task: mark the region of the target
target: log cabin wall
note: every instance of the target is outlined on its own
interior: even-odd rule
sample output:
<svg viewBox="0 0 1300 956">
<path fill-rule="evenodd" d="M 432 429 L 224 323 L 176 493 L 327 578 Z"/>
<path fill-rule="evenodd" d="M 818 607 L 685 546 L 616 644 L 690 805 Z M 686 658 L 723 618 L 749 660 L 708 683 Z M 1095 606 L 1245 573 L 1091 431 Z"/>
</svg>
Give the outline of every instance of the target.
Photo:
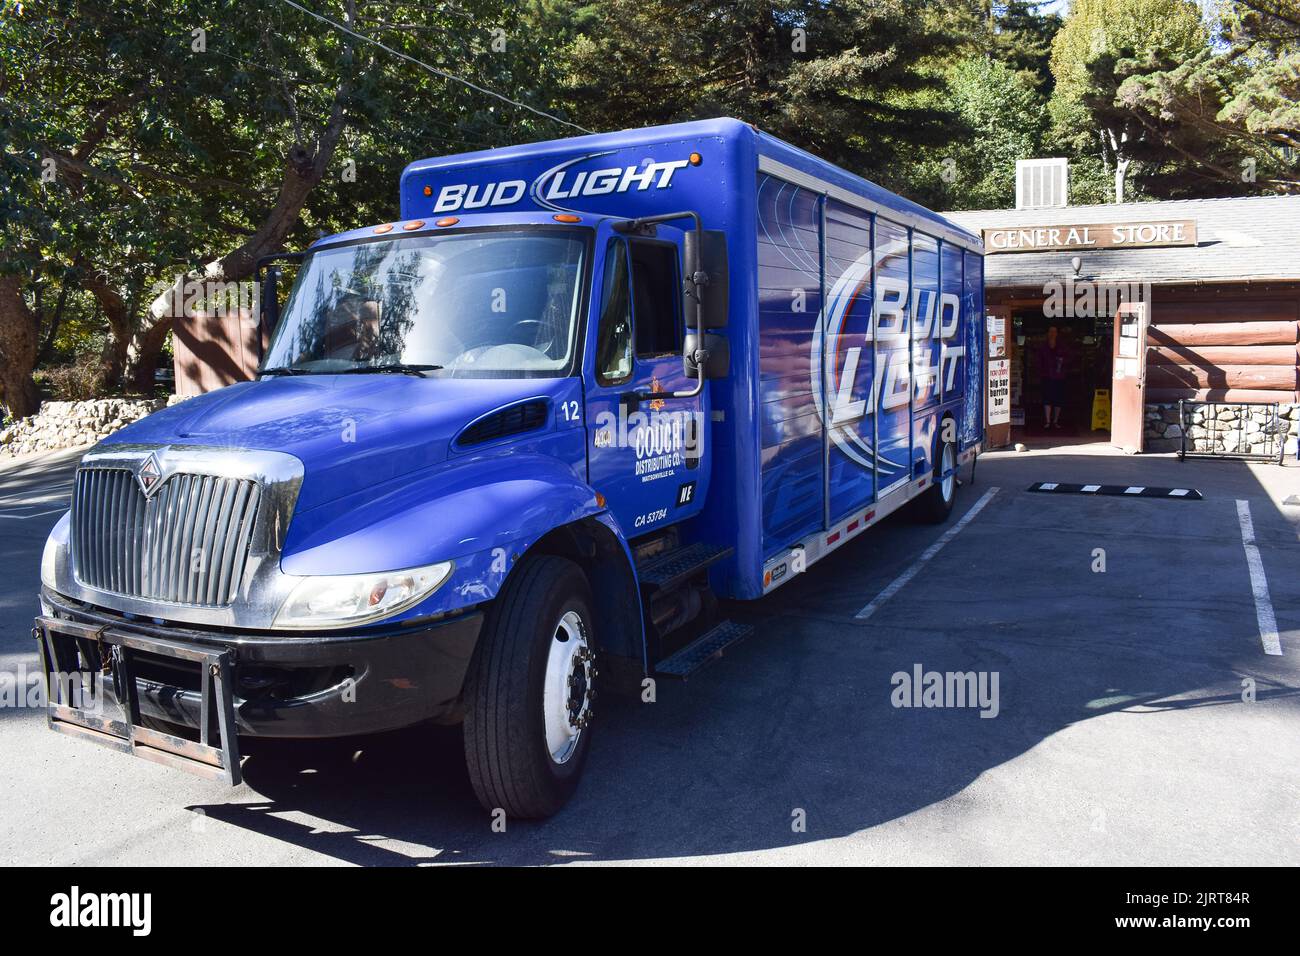
<svg viewBox="0 0 1300 956">
<path fill-rule="evenodd" d="M 1147 400 L 1149 404 L 1174 403 L 1181 399 L 1204 401 L 1296 403 L 1300 398 L 1300 284 L 1264 286 L 1233 285 L 1156 287 L 1153 291 L 1148 345 Z"/>
</svg>

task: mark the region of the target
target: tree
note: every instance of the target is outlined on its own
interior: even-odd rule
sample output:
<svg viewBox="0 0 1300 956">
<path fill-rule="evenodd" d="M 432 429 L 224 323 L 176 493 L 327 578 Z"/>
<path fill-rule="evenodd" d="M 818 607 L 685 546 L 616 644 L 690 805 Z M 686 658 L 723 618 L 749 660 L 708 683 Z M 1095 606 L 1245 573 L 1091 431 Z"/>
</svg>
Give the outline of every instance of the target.
<svg viewBox="0 0 1300 956">
<path fill-rule="evenodd" d="M 947 151 L 950 155 L 930 158 L 928 174 L 935 205 L 950 209 L 1001 208 L 1015 203 L 1015 160 L 1036 156 L 1047 128 L 1046 104 L 1035 88 L 1033 78 L 1001 61 L 978 54 L 959 62 L 949 72 L 949 101 L 967 130 L 958 147 Z"/>
<path fill-rule="evenodd" d="M 1226 8 L 1219 44 L 1182 63 L 1126 63 L 1129 74 L 1117 91 L 1116 104 L 1129 111 L 1143 127 L 1151 154 L 1172 170 L 1153 185 L 1166 194 L 1190 181 L 1212 185 L 1216 191 L 1251 192 L 1262 186 L 1289 192 L 1300 191 L 1300 32 L 1300 4 L 1294 0 L 1244 0 Z"/>
<path fill-rule="evenodd" d="M 1057 139 L 1078 154 L 1095 154 L 1113 174 L 1115 202 L 1123 202 L 1125 182 L 1137 143 L 1148 134 L 1127 110 L 1114 108 L 1119 87 L 1126 77 L 1118 68 L 1123 61 L 1176 62 L 1194 57 L 1208 47 L 1209 37 L 1194 0 L 1073 0 L 1064 24 L 1053 40 L 1051 64 L 1056 83 L 1049 107 Z"/>
<path fill-rule="evenodd" d="M 949 143 L 957 131 L 953 112 L 921 94 L 944 89 L 943 77 L 926 65 L 956 49 L 963 38 L 930 15 L 934 7 L 919 0 L 843 0 L 832 5 L 814 0 L 686 0 L 609 0 L 594 7 L 574 5 L 585 18 L 585 26 L 564 51 L 568 77 L 561 94 L 571 110 L 601 128 L 618 128 L 724 115 L 736 116 L 850 169 L 889 184 L 905 185 L 913 168 L 908 161 L 917 148 Z"/>
<path fill-rule="evenodd" d="M 992 10 L 993 30 L 989 45 L 989 56 L 1029 81 L 1033 88 L 1045 96 L 1051 96 L 1054 84 L 1051 68 L 1052 41 L 1064 22 L 1060 14 L 1040 12 L 1046 0 L 1012 0 L 1004 4 L 994 4 Z"/>
</svg>

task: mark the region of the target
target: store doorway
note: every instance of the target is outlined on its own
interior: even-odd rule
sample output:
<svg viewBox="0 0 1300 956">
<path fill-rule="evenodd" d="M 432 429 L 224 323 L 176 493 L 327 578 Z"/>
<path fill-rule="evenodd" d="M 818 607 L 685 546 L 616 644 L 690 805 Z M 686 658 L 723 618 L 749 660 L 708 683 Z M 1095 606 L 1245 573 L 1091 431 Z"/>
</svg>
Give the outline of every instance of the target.
<svg viewBox="0 0 1300 956">
<path fill-rule="evenodd" d="M 1011 379 L 1013 440 L 1035 444 L 1052 443 L 1104 442 L 1110 440 L 1110 409 L 1114 318 L 1107 316 L 1048 316 L 1040 302 L 1018 304 L 1012 308 L 1012 360 Z"/>
</svg>

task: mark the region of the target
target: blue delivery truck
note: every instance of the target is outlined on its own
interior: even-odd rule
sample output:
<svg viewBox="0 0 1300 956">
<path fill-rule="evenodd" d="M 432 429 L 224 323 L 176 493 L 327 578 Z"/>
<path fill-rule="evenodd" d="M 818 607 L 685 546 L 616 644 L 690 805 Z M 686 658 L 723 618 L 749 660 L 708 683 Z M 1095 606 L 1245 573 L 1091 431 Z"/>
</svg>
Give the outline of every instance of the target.
<svg viewBox="0 0 1300 956">
<path fill-rule="evenodd" d="M 647 689 L 655 678 L 684 677 L 747 631 L 720 616 L 718 599 L 758 599 L 902 507 L 941 522 L 952 508 L 959 467 L 979 453 L 984 430 L 983 254 L 979 239 L 932 212 L 732 118 L 561 140 L 413 162 L 400 179 L 400 219 L 321 239 L 305 251 L 262 263 L 260 313 L 269 335 L 258 377 L 172 406 L 110 436 L 81 459 L 70 510 L 56 525 L 43 552 L 41 611 L 34 628 L 50 685 L 50 728 L 238 784 L 241 737 L 346 737 L 432 721 L 461 724 L 470 779 L 483 806 L 530 818 L 554 813 L 575 789 L 591 740 L 599 690 Z M 66 675 L 101 677 L 109 705 L 90 707 Z M 291 288 L 281 289 L 283 258 L 298 263 Z"/>
</svg>

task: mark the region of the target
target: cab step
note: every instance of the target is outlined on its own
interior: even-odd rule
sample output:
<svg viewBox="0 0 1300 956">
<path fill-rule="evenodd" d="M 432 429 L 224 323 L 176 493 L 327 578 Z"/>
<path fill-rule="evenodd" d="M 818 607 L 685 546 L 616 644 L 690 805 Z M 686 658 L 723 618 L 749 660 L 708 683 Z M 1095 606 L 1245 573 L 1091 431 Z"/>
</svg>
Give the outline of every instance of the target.
<svg viewBox="0 0 1300 956">
<path fill-rule="evenodd" d="M 642 586 L 660 590 L 668 590 L 733 553 L 734 548 L 697 542 L 656 555 L 637 566 L 637 576 Z"/>
<path fill-rule="evenodd" d="M 704 665 L 723 656 L 724 650 L 752 634 L 752 625 L 727 620 L 720 623 L 693 642 L 658 663 L 654 672 L 658 676 L 684 680 Z"/>
</svg>

